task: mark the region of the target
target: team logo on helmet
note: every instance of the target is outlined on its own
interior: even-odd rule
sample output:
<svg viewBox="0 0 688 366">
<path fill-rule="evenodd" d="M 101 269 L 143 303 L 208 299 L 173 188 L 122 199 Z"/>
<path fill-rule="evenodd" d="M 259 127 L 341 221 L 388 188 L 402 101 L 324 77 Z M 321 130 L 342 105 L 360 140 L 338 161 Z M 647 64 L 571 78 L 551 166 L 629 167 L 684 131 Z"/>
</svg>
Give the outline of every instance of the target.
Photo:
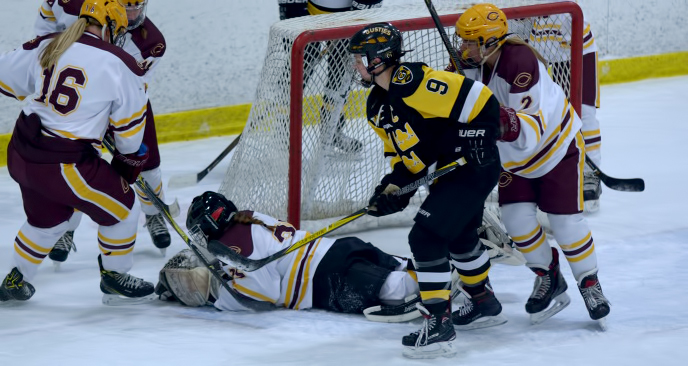
<svg viewBox="0 0 688 366">
<path fill-rule="evenodd" d="M 398 85 L 402 85 L 410 83 L 413 79 L 413 75 L 411 71 L 408 67 L 401 65 L 395 73 L 391 82 Z"/>
<path fill-rule="evenodd" d="M 489 13 L 488 13 L 486 18 L 491 21 L 494 21 L 498 19 L 499 17 L 499 13 L 497 12 L 491 12 Z"/>
</svg>

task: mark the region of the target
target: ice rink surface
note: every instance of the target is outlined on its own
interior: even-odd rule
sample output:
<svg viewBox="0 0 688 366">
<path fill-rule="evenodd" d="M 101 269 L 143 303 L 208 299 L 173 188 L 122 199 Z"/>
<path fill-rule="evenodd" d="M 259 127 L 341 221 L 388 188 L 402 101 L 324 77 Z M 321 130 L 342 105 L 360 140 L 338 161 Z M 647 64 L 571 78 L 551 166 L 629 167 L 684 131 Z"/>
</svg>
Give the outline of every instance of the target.
<svg viewBox="0 0 688 366">
<path fill-rule="evenodd" d="M 419 323 L 386 324 L 369 322 L 364 317 L 316 311 L 277 310 L 265 313 L 222 313 L 210 308 L 187 308 L 157 301 L 144 305 L 116 307 L 102 306 L 97 260 L 96 225 L 86 217 L 74 236 L 78 249 L 56 273 L 48 258 L 32 282 L 37 294 L 27 302 L 0 304 L 0 365 L 240 365 L 483 365 L 687 365 L 683 348 L 688 337 L 688 222 L 686 215 L 688 196 L 682 187 L 688 175 L 685 160 L 688 156 L 688 127 L 684 105 L 688 91 L 688 76 L 602 86 L 602 108 L 597 112 L 602 128 L 603 172 L 618 178 L 644 177 L 647 189 L 642 193 L 623 193 L 604 188 L 599 213 L 587 215 L 595 240 L 603 289 L 612 303 L 607 332 L 600 332 L 587 313 L 567 264 L 562 265 L 572 300 L 571 306 L 539 326 L 531 326 L 523 306 L 532 289 L 533 275 L 526 267 L 493 266 L 490 280 L 510 322 L 500 327 L 458 333 L 456 343 L 460 352 L 456 358 L 424 361 L 405 360 L 401 355 L 401 336 L 419 329 Z M 161 145 L 164 182 L 172 175 L 199 172 L 229 144 L 233 136 Z M 0 168 L 0 268 L 3 276 L 10 270 L 14 239 L 25 218 L 18 188 L 4 168 Z M 186 246 L 172 231 L 173 241 L 165 259 L 153 245 L 141 219 L 132 273 L 157 283 L 158 272 L 167 259 Z M 178 221 L 182 227 L 190 200 L 197 194 L 218 188 L 230 159 L 226 159 L 201 184 L 188 188 L 167 190 L 168 201 L 177 196 L 183 211 Z M 355 234 L 393 254 L 410 255 L 406 240 L 409 227 L 371 231 Z"/>
</svg>

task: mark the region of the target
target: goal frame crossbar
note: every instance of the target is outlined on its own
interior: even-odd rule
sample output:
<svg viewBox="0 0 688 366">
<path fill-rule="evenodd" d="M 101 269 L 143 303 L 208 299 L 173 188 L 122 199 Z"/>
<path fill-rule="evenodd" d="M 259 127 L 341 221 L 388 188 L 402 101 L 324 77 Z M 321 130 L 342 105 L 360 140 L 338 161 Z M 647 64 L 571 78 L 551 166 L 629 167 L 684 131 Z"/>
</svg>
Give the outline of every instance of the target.
<svg viewBox="0 0 688 366">
<path fill-rule="evenodd" d="M 289 165 L 287 211 L 287 218 L 296 228 L 300 228 L 301 220 L 302 134 L 304 75 L 304 60 L 306 52 L 306 48 L 309 43 L 348 38 L 354 35 L 364 25 L 352 25 L 318 30 L 310 30 L 302 33 L 295 38 L 291 54 L 289 150 Z M 583 50 L 583 14 L 579 5 L 573 2 L 553 3 L 522 6 L 502 9 L 508 19 L 514 19 L 567 14 L 571 15 L 571 39 L 576 41 L 571 41 L 571 76 L 582 75 L 583 62 L 582 58 Z M 391 21 L 389 22 L 403 32 L 435 28 L 435 24 L 429 13 L 427 17 Z M 570 101 L 576 111 L 580 116 L 582 99 L 582 77 L 570 77 Z M 440 23 L 445 27 L 452 27 L 462 13 L 439 15 Z"/>
</svg>

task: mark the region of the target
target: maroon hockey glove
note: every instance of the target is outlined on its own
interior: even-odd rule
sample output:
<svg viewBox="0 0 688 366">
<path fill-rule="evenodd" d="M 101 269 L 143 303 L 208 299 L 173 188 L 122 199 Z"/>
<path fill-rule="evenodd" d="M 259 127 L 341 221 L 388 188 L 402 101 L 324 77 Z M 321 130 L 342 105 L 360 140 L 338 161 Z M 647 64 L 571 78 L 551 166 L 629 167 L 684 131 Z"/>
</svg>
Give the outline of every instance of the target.
<svg viewBox="0 0 688 366">
<path fill-rule="evenodd" d="M 140 173 L 149 156 L 149 152 L 147 146 L 142 143 L 140 148 L 136 153 L 126 154 L 122 154 L 116 151 L 110 165 L 130 184 L 133 184 L 136 180 Z"/>
<path fill-rule="evenodd" d="M 519 120 L 514 109 L 504 106 L 500 106 L 500 136 L 499 140 L 507 142 L 511 142 L 516 140 L 520 133 L 520 125 Z"/>
</svg>

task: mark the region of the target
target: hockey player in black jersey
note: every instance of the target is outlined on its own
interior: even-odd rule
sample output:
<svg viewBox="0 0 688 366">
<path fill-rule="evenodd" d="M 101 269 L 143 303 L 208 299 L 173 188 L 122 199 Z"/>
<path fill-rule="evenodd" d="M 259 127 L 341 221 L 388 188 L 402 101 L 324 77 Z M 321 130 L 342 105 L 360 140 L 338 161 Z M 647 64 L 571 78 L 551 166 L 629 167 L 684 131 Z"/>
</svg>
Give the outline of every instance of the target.
<svg viewBox="0 0 688 366">
<path fill-rule="evenodd" d="M 497 100 L 485 85 L 456 74 L 434 70 L 422 63 L 404 63 L 399 60 L 407 51 L 402 50 L 402 35 L 396 27 L 387 23 L 376 23 L 364 27 L 351 38 L 348 49 L 355 57 L 355 66 L 364 85 L 373 86 L 367 101 L 367 121 L 384 143 L 384 155 L 391 158 L 392 172 L 383 177 L 370 201 L 371 215 L 382 216 L 404 210 L 414 192 L 396 197 L 393 192 L 431 171 L 463 157 L 468 163 L 434 182 L 429 188 L 429 194 L 422 204 L 409 235 L 409 245 L 414 257 L 422 301 L 418 308 L 426 319 L 422 329 L 403 338 L 404 355 L 413 358 L 452 357 L 456 352 L 451 342 L 456 338 L 453 323 L 460 329 L 464 327 L 476 328 L 501 324 L 507 321 L 501 314 L 501 305 L 494 295 L 488 281 L 489 256 L 480 244 L 477 231 L 481 223 L 484 201 L 497 182 L 500 171 L 500 162 L 496 142 L 509 128 L 500 125 L 500 109 Z M 458 271 L 467 300 L 452 313 L 450 299 L 452 266 Z"/>
</svg>

